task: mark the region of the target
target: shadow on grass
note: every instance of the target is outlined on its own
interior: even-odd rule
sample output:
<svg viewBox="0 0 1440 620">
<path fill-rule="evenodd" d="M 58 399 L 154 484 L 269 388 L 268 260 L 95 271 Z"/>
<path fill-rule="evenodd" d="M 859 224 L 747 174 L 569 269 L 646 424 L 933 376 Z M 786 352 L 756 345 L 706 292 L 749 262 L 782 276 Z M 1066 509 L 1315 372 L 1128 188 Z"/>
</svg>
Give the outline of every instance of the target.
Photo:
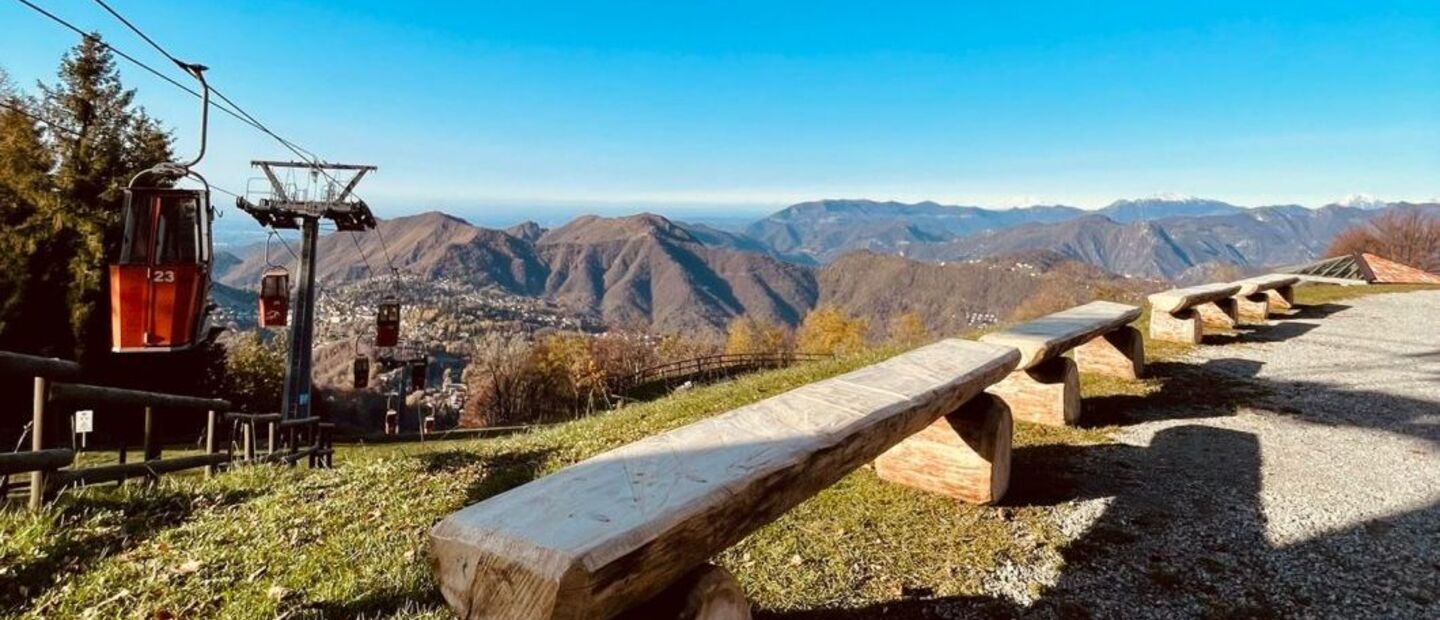
<svg viewBox="0 0 1440 620">
<path fill-rule="evenodd" d="M 1218 376 L 1204 366 L 1180 362 L 1160 361 L 1147 365 L 1147 380 L 1158 383 L 1158 389 L 1142 395 L 1124 394 L 1087 397 L 1082 402 L 1081 427 L 1092 428 L 1111 426 L 1125 426 L 1162 419 L 1194 419 L 1229 415 L 1229 406 L 1237 399 L 1247 399 L 1264 392 L 1264 388 L 1237 378 Z M 1257 363 L 1250 373 L 1259 372 Z"/>
<path fill-rule="evenodd" d="M 389 588 L 371 592 L 355 600 L 340 602 L 327 601 L 307 603 L 297 610 L 301 617 L 311 617 L 344 619 L 357 618 L 377 618 L 402 617 L 429 609 L 444 609 L 445 603 L 437 588 L 415 589 Z"/>
<path fill-rule="evenodd" d="M 467 488 L 466 505 L 478 502 L 540 477 L 545 472 L 554 450 L 546 448 L 503 453 L 498 455 L 490 455 L 464 450 L 446 450 L 415 455 L 421 461 L 427 474 L 454 473 L 466 468 L 479 466 L 483 472 L 474 483 Z"/>
<path fill-rule="evenodd" d="M 163 531 L 183 524 L 199 509 L 240 504 L 261 494 L 255 491 L 235 489 L 204 495 L 206 501 L 198 501 L 197 495 L 177 490 L 151 488 L 132 494 L 127 490 L 106 490 L 100 493 L 64 496 L 48 510 L 58 522 L 52 535 L 45 538 L 40 546 L 25 553 L 23 558 L 0 571 L 0 610 L 21 608 L 53 586 L 67 575 L 82 572 L 100 560 L 135 547 Z M 93 515 L 107 513 L 120 515 L 115 527 L 85 526 L 84 520 Z"/>
</svg>

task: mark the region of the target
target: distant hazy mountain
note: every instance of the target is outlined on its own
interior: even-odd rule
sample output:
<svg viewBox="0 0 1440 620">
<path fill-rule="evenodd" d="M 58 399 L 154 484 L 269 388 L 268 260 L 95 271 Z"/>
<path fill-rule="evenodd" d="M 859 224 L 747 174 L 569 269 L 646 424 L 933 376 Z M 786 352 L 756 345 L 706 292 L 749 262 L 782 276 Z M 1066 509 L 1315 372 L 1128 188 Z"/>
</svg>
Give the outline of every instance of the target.
<svg viewBox="0 0 1440 620">
<path fill-rule="evenodd" d="M 863 200 L 822 200 L 794 205 L 748 226 L 744 233 L 783 255 L 808 256 L 821 263 L 827 262 L 845 253 L 857 250 L 904 254 L 909 246 L 920 243 L 933 243 L 976 232 L 1006 228 L 1025 223 L 1063 221 L 1080 216 L 1085 212 L 1074 207 L 1044 206 L 997 210 L 966 206 L 946 206 L 931 202 L 912 204 Z"/>
<path fill-rule="evenodd" d="M 927 324 L 945 334 L 957 334 L 978 327 L 1014 318 L 1016 312 L 1041 314 L 1101 298 L 1137 301 L 1145 294 L 1165 287 L 1161 282 L 1121 278 L 1099 268 L 1079 263 L 1053 252 L 1037 252 L 942 264 L 925 262 L 861 251 L 848 254 L 826 265 L 818 272 L 822 303 L 836 304 L 855 316 L 868 317 L 873 327 L 883 330 L 898 316 L 913 312 L 919 314 Z"/>
<path fill-rule="evenodd" d="M 931 261 L 951 261 L 1045 249 L 1119 274 L 1156 278 L 1176 278 L 1195 267 L 1211 263 L 1233 264 L 1243 269 L 1303 262 L 1319 256 L 1338 232 L 1369 219 L 1375 212 L 1345 207 L 1328 207 L 1313 210 L 1295 205 L 1236 210 L 1227 214 L 1194 217 L 1174 216 L 1156 220 L 1121 223 L 1097 213 L 1059 224 L 1032 224 L 1006 230 L 963 237 L 943 243 L 912 248 L 912 256 Z"/>
<path fill-rule="evenodd" d="M 1163 194 L 1155 197 L 1129 200 L 1118 200 L 1097 212 L 1117 222 L 1126 223 L 1155 220 L 1174 217 L 1193 217 L 1217 215 L 1225 215 L 1243 212 L 1245 208 L 1219 201 L 1174 194 Z"/>
<path fill-rule="evenodd" d="M 528 242 L 533 242 L 538 240 L 547 230 L 534 221 L 527 221 L 504 229 L 504 232 L 512 236 Z"/>
<path fill-rule="evenodd" d="M 1371 210 L 1382 209 L 1390 206 L 1390 203 L 1362 193 L 1355 193 L 1333 203 L 1334 205 L 1354 208 Z"/>
</svg>

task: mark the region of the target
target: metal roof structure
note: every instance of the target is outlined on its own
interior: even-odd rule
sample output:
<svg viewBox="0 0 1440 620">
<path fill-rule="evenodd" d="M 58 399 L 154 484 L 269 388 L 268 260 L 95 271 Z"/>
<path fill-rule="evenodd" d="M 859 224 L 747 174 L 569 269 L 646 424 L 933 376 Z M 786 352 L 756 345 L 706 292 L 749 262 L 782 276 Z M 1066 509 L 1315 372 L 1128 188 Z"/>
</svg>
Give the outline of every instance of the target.
<svg viewBox="0 0 1440 620">
<path fill-rule="evenodd" d="M 1440 284 L 1440 276 L 1369 253 L 1355 253 L 1325 259 L 1312 263 L 1282 268 L 1278 272 L 1321 278 L 1345 280 L 1368 283 L 1417 284 Z"/>
</svg>

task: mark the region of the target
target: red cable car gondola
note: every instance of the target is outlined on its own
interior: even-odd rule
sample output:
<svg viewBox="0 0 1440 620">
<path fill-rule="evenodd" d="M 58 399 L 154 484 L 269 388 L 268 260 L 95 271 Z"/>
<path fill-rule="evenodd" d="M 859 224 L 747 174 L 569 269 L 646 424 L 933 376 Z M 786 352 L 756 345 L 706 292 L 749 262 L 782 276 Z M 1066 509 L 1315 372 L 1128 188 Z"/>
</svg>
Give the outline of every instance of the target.
<svg viewBox="0 0 1440 620">
<path fill-rule="evenodd" d="M 286 327 L 288 318 L 289 290 L 289 272 L 282 268 L 273 268 L 266 271 L 261 280 L 259 300 L 259 323 L 261 327 Z"/>
<path fill-rule="evenodd" d="M 364 389 L 368 387 L 370 371 L 370 362 L 368 357 L 357 355 L 353 363 L 353 385 L 355 389 Z"/>
<path fill-rule="evenodd" d="M 199 154 L 190 163 L 162 163 L 136 174 L 124 190 L 123 235 L 119 254 L 109 267 L 112 334 L 112 349 L 117 352 L 182 351 L 204 343 L 212 256 L 210 228 L 214 212 L 209 200 L 209 184 L 192 169 L 205 155 L 210 90 L 205 82 L 202 65 L 181 64 L 182 68 L 198 80 L 203 90 Z M 204 189 L 177 189 L 170 185 L 186 177 L 199 181 Z M 143 178 L 153 184 L 136 186 Z"/>
<path fill-rule="evenodd" d="M 202 341 L 205 329 L 211 258 L 210 222 L 212 211 L 207 190 L 133 187 L 125 189 L 124 232 L 119 259 L 109 267 L 112 325 L 112 347 L 115 352 L 176 351 L 192 348 Z"/>
<path fill-rule="evenodd" d="M 426 360 L 423 359 L 412 362 L 411 369 L 411 382 L 410 391 L 413 392 L 423 391 L 426 386 L 428 370 L 428 365 Z"/>
<path fill-rule="evenodd" d="M 399 301 L 390 296 L 379 303 L 377 311 L 375 346 L 380 347 L 393 347 L 398 344 L 400 329 L 400 313 L 401 307 Z"/>
</svg>

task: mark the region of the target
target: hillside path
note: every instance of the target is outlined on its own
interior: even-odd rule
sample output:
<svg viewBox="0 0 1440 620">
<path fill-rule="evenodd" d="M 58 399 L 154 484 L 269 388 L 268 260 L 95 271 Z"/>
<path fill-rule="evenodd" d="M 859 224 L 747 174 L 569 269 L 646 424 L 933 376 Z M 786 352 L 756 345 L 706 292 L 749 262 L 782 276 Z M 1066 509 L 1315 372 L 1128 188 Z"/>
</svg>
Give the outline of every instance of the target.
<svg viewBox="0 0 1440 620">
<path fill-rule="evenodd" d="M 1055 448 L 1065 454 L 1017 454 L 1017 465 L 1061 474 L 1074 482 L 1074 493 L 1054 501 L 1056 519 L 1071 540 L 1057 550 L 1004 566 L 990 583 L 991 596 L 1011 601 L 1010 614 L 1031 617 L 1230 617 L 1239 616 L 1440 618 L 1440 316 L 1440 291 L 1368 296 L 1310 308 L 1295 316 L 1196 348 L 1181 361 L 1156 364 L 1155 373 L 1165 385 L 1159 395 L 1120 403 L 1086 403 L 1125 410 L 1117 444 L 1076 449 Z M 994 613 L 995 607 L 958 603 L 936 615 L 961 618 Z M 1053 500 L 1022 490 L 1018 502 L 1046 505 Z"/>
</svg>

